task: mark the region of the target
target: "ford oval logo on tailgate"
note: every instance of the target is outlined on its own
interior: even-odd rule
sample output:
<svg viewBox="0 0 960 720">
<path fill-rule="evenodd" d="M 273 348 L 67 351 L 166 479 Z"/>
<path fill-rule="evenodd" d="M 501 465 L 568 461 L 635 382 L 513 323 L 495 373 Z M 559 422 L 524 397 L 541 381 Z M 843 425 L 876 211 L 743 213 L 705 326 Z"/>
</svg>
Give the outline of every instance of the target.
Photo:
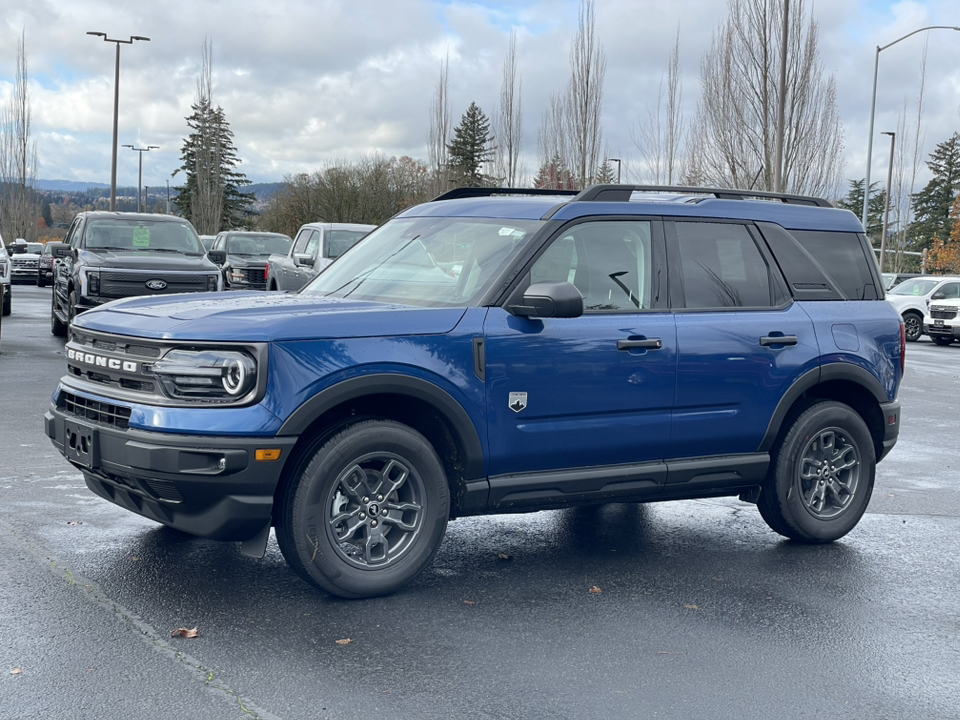
<svg viewBox="0 0 960 720">
<path fill-rule="evenodd" d="M 152 279 L 145 282 L 146 287 L 152 290 L 162 290 L 166 288 L 168 283 L 163 280 L 159 279 Z"/>
</svg>

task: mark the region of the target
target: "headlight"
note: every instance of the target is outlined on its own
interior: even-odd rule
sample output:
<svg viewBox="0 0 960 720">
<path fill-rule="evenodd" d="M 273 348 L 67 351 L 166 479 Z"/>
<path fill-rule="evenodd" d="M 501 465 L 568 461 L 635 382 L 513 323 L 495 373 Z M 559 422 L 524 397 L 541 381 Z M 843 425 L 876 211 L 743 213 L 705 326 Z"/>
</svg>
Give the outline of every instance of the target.
<svg viewBox="0 0 960 720">
<path fill-rule="evenodd" d="M 211 275 L 207 277 L 207 291 L 218 291 L 218 275 Z"/>
<path fill-rule="evenodd" d="M 243 282 L 245 278 L 242 270 L 236 269 L 231 269 L 229 275 L 231 282 Z"/>
<path fill-rule="evenodd" d="M 89 292 L 90 295 L 99 295 L 100 291 L 100 278 L 99 273 L 88 273 L 87 276 Z"/>
<path fill-rule="evenodd" d="M 194 351 L 182 350 L 172 350 L 164 358 L 153 364 L 152 370 L 164 391 L 170 398 L 214 402 L 235 402 L 241 400 L 256 388 L 257 376 L 257 367 L 255 359 L 243 351 L 213 350 Z"/>
</svg>

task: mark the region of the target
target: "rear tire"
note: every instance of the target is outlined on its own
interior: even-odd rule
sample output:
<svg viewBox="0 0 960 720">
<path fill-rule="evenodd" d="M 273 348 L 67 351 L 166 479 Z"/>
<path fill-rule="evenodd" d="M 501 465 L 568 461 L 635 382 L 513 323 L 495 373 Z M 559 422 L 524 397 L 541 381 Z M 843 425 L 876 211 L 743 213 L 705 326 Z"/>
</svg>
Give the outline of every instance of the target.
<svg viewBox="0 0 960 720">
<path fill-rule="evenodd" d="M 866 510 L 874 487 L 876 462 L 873 440 L 863 419 L 847 405 L 832 400 L 814 404 L 800 412 L 778 442 L 757 504 L 762 517 L 775 532 L 797 541 L 812 543 L 832 542 L 844 536 L 854 528 Z"/>
<path fill-rule="evenodd" d="M 46 283 L 45 279 L 41 273 L 38 273 L 37 279 L 36 282 L 36 286 L 41 288 L 45 287 Z"/>
<path fill-rule="evenodd" d="M 914 312 L 906 312 L 902 317 L 904 323 L 906 340 L 910 342 L 918 341 L 923 333 L 922 320 L 922 316 Z"/>
<path fill-rule="evenodd" d="M 392 593 L 411 582 L 430 564 L 441 543 L 449 516 L 450 494 L 444 470 L 432 446 L 418 431 L 397 422 L 386 420 L 364 420 L 335 432 L 293 469 L 280 493 L 276 530 L 278 544 L 290 567 L 309 583 L 343 598 L 364 598 Z"/>
</svg>

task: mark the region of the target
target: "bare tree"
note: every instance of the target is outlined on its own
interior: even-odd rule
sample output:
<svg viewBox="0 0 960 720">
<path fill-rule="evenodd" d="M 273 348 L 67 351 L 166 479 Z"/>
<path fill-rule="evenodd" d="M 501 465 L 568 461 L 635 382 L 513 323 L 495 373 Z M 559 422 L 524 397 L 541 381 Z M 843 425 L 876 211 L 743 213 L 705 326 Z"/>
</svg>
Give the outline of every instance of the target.
<svg viewBox="0 0 960 720">
<path fill-rule="evenodd" d="M 19 237 L 34 242 L 38 236 L 37 220 L 40 214 L 40 206 L 34 190 L 37 167 L 37 155 L 36 142 L 30 139 L 31 112 L 28 90 L 28 79 L 24 32 L 18 42 L 15 78 L 8 106 L 0 115 L 0 229 L 7 237 L 8 242 Z"/>
<path fill-rule="evenodd" d="M 494 120 L 494 136 L 497 140 L 495 159 L 495 174 L 506 187 L 517 187 L 522 171 L 519 162 L 522 143 L 522 100 L 520 94 L 522 87 L 522 81 L 518 82 L 516 76 L 516 31 L 511 33 L 507 54 L 503 66 L 503 77 L 500 95 L 500 101 Z"/>
<path fill-rule="evenodd" d="M 570 51 L 571 75 L 565 106 L 570 142 L 570 162 L 575 181 L 581 189 L 590 183 L 599 165 L 602 143 L 600 123 L 606 62 L 604 53 L 595 36 L 594 0 L 580 0 L 578 29 Z"/>
<path fill-rule="evenodd" d="M 201 234 L 214 234 L 219 231 L 223 212 L 223 185 L 220 177 L 221 159 L 220 134 L 213 125 L 215 118 L 214 113 L 202 111 L 196 114 L 198 121 L 197 133 L 198 145 L 195 149 L 195 158 L 196 188 L 191 200 L 192 206 L 192 221 Z M 196 105 L 203 110 L 212 108 L 212 39 L 206 38 L 202 50 L 202 66 L 197 81 Z"/>
<path fill-rule="evenodd" d="M 707 183 L 745 188 L 772 189 L 774 185 L 775 128 L 780 56 L 776 50 L 783 20 L 782 0 L 728 0 L 728 16 L 701 62 L 702 94 L 695 122 L 697 158 L 692 162 Z M 818 47 L 818 25 L 811 16 L 807 22 L 803 0 L 797 0 L 790 5 L 783 167 L 784 190 L 836 197 L 842 177 L 843 136 L 837 108 L 835 79 L 824 74 Z"/>
<path fill-rule="evenodd" d="M 570 176 L 568 118 L 566 93 L 553 93 L 550 98 L 548 109 L 542 114 L 538 135 L 538 152 L 539 170 L 537 175 L 539 179 L 538 187 L 547 187 L 551 189 L 563 189 L 574 183 Z"/>
<path fill-rule="evenodd" d="M 449 189 L 447 185 L 448 171 L 447 164 L 447 146 L 449 141 L 450 125 L 449 82 L 449 54 L 441 64 L 440 76 L 435 90 L 430 112 L 430 126 L 428 140 L 428 158 L 434 177 L 434 189 L 437 195 Z"/>
<path fill-rule="evenodd" d="M 672 185 L 680 180 L 684 158 L 684 124 L 681 107 L 682 96 L 681 73 L 679 59 L 680 35 L 678 28 L 674 47 L 668 62 L 666 77 L 666 92 L 664 92 L 664 78 L 660 83 L 655 110 L 648 110 L 648 120 L 640 122 L 636 132 L 631 130 L 632 139 L 643 157 L 649 179 L 652 183 Z"/>
</svg>

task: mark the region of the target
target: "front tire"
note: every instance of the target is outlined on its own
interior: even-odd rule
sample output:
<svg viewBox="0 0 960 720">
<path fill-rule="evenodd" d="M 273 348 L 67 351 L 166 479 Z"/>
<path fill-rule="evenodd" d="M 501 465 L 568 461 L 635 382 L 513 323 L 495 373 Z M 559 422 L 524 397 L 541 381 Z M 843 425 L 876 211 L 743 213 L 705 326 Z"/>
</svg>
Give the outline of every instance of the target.
<svg viewBox="0 0 960 720">
<path fill-rule="evenodd" d="M 50 323 L 52 336 L 61 337 L 67 337 L 67 324 L 61 321 L 58 317 L 56 313 L 57 296 L 55 286 L 52 293 L 51 306 L 51 312 Z"/>
<path fill-rule="evenodd" d="M 908 342 L 915 342 L 921 337 L 923 329 L 922 324 L 922 317 L 914 312 L 907 312 L 902 316 L 905 328 L 905 337 Z"/>
<path fill-rule="evenodd" d="M 11 315 L 12 309 L 12 291 L 10 286 L 6 286 L 2 306 L 2 315 L 7 316 Z"/>
<path fill-rule="evenodd" d="M 876 462 L 873 440 L 863 419 L 850 407 L 839 402 L 825 401 L 816 403 L 799 413 L 778 442 L 758 502 L 758 507 L 763 518 L 774 531 L 794 540 L 810 543 L 827 543 L 841 538 L 854 528 L 866 510 L 874 487 Z"/>
<path fill-rule="evenodd" d="M 450 494 L 444 470 L 431 444 L 417 430 L 390 420 L 365 420 L 345 427 L 324 440 L 317 450 L 303 459 L 286 480 L 279 501 L 276 531 L 279 546 L 290 567 L 306 581 L 330 593 L 345 598 L 365 598 L 392 593 L 411 582 L 430 564 L 443 539 L 449 514 Z"/>
</svg>

